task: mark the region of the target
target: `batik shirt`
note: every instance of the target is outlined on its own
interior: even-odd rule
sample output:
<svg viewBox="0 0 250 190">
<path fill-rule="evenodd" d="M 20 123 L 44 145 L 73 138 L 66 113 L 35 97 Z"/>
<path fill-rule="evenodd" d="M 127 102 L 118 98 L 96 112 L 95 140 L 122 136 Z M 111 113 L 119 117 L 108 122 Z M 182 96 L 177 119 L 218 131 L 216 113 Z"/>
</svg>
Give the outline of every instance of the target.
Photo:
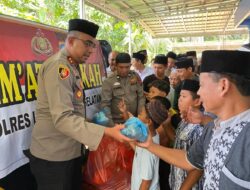
<svg viewBox="0 0 250 190">
<path fill-rule="evenodd" d="M 247 110 L 225 121 L 220 122 L 217 118 L 212 126 L 208 127 L 204 130 L 202 135 L 200 139 L 191 147 L 187 154 L 187 158 L 190 163 L 195 167 L 200 168 L 204 168 L 205 181 L 204 184 L 204 189 L 207 190 L 213 189 L 214 190 L 224 189 L 229 190 L 241 190 L 250 189 L 250 120 L 250 110 Z"/>
<path fill-rule="evenodd" d="M 182 121 L 177 129 L 176 133 L 176 137 L 174 145 L 175 150 L 176 149 L 180 149 L 188 151 L 192 144 L 201 136 L 203 129 L 202 125 L 197 124 L 193 124 Z M 169 178 L 171 190 L 179 190 L 183 182 L 187 176 L 187 171 L 171 165 L 170 177 Z M 194 190 L 202 189 L 203 185 L 202 180 L 198 180 L 200 181 L 191 189 Z"/>
</svg>

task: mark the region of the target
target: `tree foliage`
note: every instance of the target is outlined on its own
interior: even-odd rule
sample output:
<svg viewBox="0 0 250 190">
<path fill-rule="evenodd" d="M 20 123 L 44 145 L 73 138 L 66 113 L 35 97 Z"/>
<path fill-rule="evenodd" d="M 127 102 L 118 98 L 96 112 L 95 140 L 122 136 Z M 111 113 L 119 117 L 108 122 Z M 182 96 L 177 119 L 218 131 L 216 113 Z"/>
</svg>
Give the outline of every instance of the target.
<svg viewBox="0 0 250 190">
<path fill-rule="evenodd" d="M 72 18 L 79 18 L 79 1 L 77 0 L 4 0 L 0 0 L 0 13 L 34 21 L 41 23 L 66 29 L 68 24 L 68 20 Z M 128 52 L 130 38 L 129 37 L 129 24 L 117 19 L 102 12 L 86 5 L 85 8 L 86 14 L 86 18 L 98 24 L 100 27 L 97 38 L 107 40 L 111 45 L 113 49 L 122 52 Z M 131 22 L 132 33 L 131 37 L 132 49 L 132 53 L 144 49 L 148 49 L 149 59 L 150 59 L 157 54 L 166 54 L 167 51 L 172 49 L 174 44 L 182 42 L 188 42 L 192 43 L 197 40 L 190 38 L 160 39 L 162 40 L 153 39 L 136 21 Z M 203 37 L 203 41 L 219 41 L 221 37 L 217 36 Z M 232 35 L 230 36 L 225 36 L 224 39 L 229 40 L 242 39 L 242 36 L 242 35 Z M 245 39 L 248 36 L 243 36 Z M 187 49 L 183 50 L 184 53 Z"/>
<path fill-rule="evenodd" d="M 2 0 L 0 3 L 0 13 L 9 15 L 34 21 L 41 23 L 66 29 L 69 19 L 79 17 L 79 6 L 78 1 L 74 0 L 58 0 L 54 1 L 48 0 Z M 118 51 L 127 52 L 129 45 L 129 24 L 115 18 L 93 8 L 88 6 L 85 6 L 86 15 L 88 19 L 93 21 L 99 25 L 100 27 L 98 34 L 98 39 L 104 39 L 108 41 L 111 45 L 113 49 Z M 166 45 L 165 48 L 163 43 L 159 47 L 159 43 L 155 43 L 149 34 L 137 23 L 131 23 L 132 31 L 131 37 L 132 47 L 132 52 L 138 51 L 142 49 L 152 49 L 152 53 L 162 51 L 161 53 L 166 53 Z"/>
</svg>

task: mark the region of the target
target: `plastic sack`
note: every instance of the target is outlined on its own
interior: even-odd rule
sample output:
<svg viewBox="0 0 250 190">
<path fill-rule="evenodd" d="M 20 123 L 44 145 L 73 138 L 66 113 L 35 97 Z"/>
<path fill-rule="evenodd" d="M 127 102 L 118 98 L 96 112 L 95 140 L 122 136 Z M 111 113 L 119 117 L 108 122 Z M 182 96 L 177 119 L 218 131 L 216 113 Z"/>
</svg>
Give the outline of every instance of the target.
<svg viewBox="0 0 250 190">
<path fill-rule="evenodd" d="M 89 152 L 88 160 L 83 172 L 83 182 L 84 180 L 83 188 L 87 189 L 108 190 L 130 190 L 130 186 L 132 169 L 132 164 L 133 160 L 134 152 L 130 147 L 131 146 L 119 142 L 109 137 L 104 136 L 97 150 Z"/>
<path fill-rule="evenodd" d="M 104 109 L 102 109 L 102 110 L 94 114 L 92 121 L 93 122 L 100 125 L 107 126 L 109 122 L 108 116 L 107 118 L 106 115 L 107 111 Z"/>
<path fill-rule="evenodd" d="M 125 128 L 122 129 L 121 132 L 124 135 L 132 139 L 134 139 L 140 142 L 144 142 L 146 141 L 148 137 L 148 133 L 147 126 L 141 121 L 139 119 L 135 117 L 130 117 L 125 123 Z"/>
</svg>

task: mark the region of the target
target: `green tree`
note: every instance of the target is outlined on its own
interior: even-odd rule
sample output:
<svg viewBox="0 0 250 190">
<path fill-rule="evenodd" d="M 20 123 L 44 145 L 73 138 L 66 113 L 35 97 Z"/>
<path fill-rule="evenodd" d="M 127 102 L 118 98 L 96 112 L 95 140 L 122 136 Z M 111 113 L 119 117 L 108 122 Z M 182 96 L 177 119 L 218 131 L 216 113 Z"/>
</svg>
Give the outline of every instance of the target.
<svg viewBox="0 0 250 190">
<path fill-rule="evenodd" d="M 0 13 L 6 14 L 17 17 L 49 25 L 66 29 L 69 19 L 79 17 L 79 6 L 78 1 L 74 0 L 58 0 L 54 1 L 48 0 L 2 0 L 0 3 Z M 108 41 L 115 50 L 120 51 L 128 51 L 129 41 L 128 27 L 128 23 L 126 23 L 108 15 L 89 6 L 85 6 L 86 14 L 87 18 L 92 21 L 96 23 L 101 27 L 98 33 L 98 39 L 104 39 Z M 151 44 L 153 43 L 149 43 L 151 36 L 146 32 L 143 29 L 140 25 L 136 23 L 132 23 L 132 50 L 137 51 L 141 49 L 148 49 Z"/>
</svg>

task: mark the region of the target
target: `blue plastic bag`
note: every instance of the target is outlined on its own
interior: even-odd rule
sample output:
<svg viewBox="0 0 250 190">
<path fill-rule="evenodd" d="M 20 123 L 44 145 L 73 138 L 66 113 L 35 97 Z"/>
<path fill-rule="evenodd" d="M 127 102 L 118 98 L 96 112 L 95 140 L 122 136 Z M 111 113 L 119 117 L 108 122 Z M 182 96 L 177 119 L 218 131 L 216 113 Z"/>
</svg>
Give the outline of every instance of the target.
<svg viewBox="0 0 250 190">
<path fill-rule="evenodd" d="M 100 125 L 107 126 L 109 122 L 109 120 L 106 116 L 106 111 L 107 110 L 103 109 L 102 110 L 94 114 L 92 121 L 92 122 Z"/>
<path fill-rule="evenodd" d="M 134 139 L 140 142 L 144 142 L 146 141 L 148 137 L 148 133 L 147 126 L 141 121 L 137 118 L 136 117 L 132 117 L 126 121 L 124 125 L 125 125 L 125 129 L 124 127 L 121 131 L 121 133 L 124 135 L 132 139 Z"/>
</svg>

